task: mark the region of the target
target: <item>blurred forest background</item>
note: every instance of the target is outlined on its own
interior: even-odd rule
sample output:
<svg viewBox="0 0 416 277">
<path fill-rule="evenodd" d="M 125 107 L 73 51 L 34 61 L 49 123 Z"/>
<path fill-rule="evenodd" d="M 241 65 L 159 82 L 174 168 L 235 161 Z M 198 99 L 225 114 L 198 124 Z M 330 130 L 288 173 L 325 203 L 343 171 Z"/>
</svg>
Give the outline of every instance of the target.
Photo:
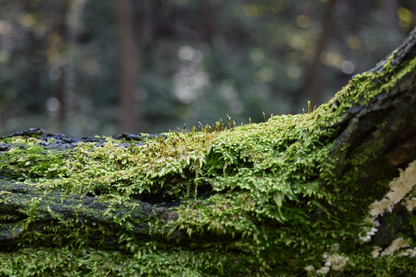
<svg viewBox="0 0 416 277">
<path fill-rule="evenodd" d="M 416 23 L 416 0 L 252 0 L 12 0 L 0 0 L 0 134 L 4 135 L 19 130 L 36 127 L 73 136 L 94 135 L 112 135 L 124 132 L 136 133 L 140 132 L 159 133 L 185 125 L 188 130 L 199 123 L 211 124 L 228 115 L 238 124 L 263 121 L 263 111 L 268 118 L 271 114 L 301 113 L 307 106 L 307 99 L 315 106 L 327 101 L 355 75 L 372 68 L 403 41 Z"/>
</svg>

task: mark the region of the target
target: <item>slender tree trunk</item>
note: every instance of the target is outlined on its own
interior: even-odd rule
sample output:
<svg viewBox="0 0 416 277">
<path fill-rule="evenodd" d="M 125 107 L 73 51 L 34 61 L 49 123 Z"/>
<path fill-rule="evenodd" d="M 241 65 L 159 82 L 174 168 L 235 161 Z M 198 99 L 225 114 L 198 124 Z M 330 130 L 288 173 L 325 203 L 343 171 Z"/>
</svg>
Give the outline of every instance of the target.
<svg viewBox="0 0 416 277">
<path fill-rule="evenodd" d="M 74 66 L 72 56 L 73 51 L 76 46 L 76 36 L 79 31 L 81 24 L 81 17 L 85 4 L 88 0 L 68 0 L 66 16 L 65 20 L 66 32 L 65 56 L 66 60 L 61 66 L 62 76 L 62 89 L 65 100 L 65 108 L 66 122 L 70 123 L 74 115 L 81 112 L 76 108 L 80 106 L 76 103 L 74 92 L 74 87 L 76 83 L 76 77 L 74 73 Z"/>
<path fill-rule="evenodd" d="M 71 0 L 65 0 L 58 4 L 57 2 L 57 7 L 59 15 L 55 18 L 56 20 L 54 28 L 55 32 L 59 35 L 60 42 L 58 48 L 59 56 L 55 62 L 54 60 L 54 65 L 59 69 L 60 75 L 57 81 L 58 82 L 57 93 L 56 91 L 57 98 L 60 102 L 60 109 L 59 118 L 61 126 L 66 126 L 68 119 L 68 112 L 70 111 L 68 95 L 70 89 L 71 83 L 70 77 L 71 73 L 69 69 L 67 53 L 68 47 L 67 43 L 68 35 L 67 17 L 71 4 Z"/>
<path fill-rule="evenodd" d="M 206 42 L 211 45 L 213 40 L 214 32 L 214 8 L 210 0 L 202 0 L 201 3 L 202 12 L 203 16 L 203 35 Z"/>
<path fill-rule="evenodd" d="M 143 9 L 143 21 L 142 34 L 141 38 L 143 42 L 146 47 L 150 47 L 151 44 L 154 38 L 154 19 L 155 21 L 154 5 L 153 0 L 143 0 L 141 4 L 141 8 Z"/>
<path fill-rule="evenodd" d="M 119 109 L 118 128 L 120 132 L 126 132 L 135 133 L 139 122 L 137 110 L 138 108 L 135 94 L 138 86 L 138 72 L 137 51 L 134 39 L 133 26 L 133 6 L 131 0 L 114 0 L 117 23 L 119 51 Z"/>
<path fill-rule="evenodd" d="M 41 77 L 42 67 L 45 66 L 46 61 L 39 53 L 38 49 L 41 42 L 40 38 L 33 33 L 28 31 L 29 41 L 30 43 L 28 48 L 30 52 L 31 57 L 33 57 L 31 62 L 29 74 L 28 78 L 30 81 L 30 88 L 31 92 L 35 95 L 34 100 L 35 106 L 34 104 L 33 111 L 36 113 L 40 113 L 44 112 L 44 110 L 46 99 L 45 91 L 41 87 Z M 32 1 L 25 1 L 25 12 L 30 13 L 30 14 L 35 12 Z M 4 17 L 1 13 L 0 17 Z"/>
</svg>

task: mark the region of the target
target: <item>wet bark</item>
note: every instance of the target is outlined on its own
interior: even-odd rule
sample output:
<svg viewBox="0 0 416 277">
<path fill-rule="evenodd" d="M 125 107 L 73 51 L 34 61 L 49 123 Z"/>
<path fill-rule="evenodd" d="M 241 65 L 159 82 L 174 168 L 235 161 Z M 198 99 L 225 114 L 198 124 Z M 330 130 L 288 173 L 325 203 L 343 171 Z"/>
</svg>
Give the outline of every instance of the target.
<svg viewBox="0 0 416 277">
<path fill-rule="evenodd" d="M 332 148 L 330 158 L 338 157 L 338 165 L 334 173 L 337 178 L 341 178 L 347 174 L 350 167 L 359 164 L 362 169 L 359 179 L 360 184 L 375 182 L 384 178 L 389 179 L 397 174 L 397 169 L 404 166 L 416 158 L 416 112 L 414 108 L 416 100 L 416 71 L 414 67 L 391 87 L 385 89 L 383 93 L 376 96 L 366 105 L 356 104 L 340 117 L 343 119 L 331 127 L 340 127 L 340 134 Z M 393 66 L 409 62 L 416 54 L 416 34 L 414 30 L 409 37 L 396 51 L 391 62 Z M 388 61 L 387 57 L 373 69 L 368 72 L 378 72 L 385 70 L 384 66 Z M 375 83 L 381 88 L 384 84 L 374 78 L 371 82 Z M 391 76 L 395 76 L 395 72 L 390 72 Z"/>
<path fill-rule="evenodd" d="M 30 209 L 30 204 L 34 201 L 39 201 L 36 214 L 32 220 L 35 222 L 33 230 L 39 233 L 48 233 L 53 226 L 57 225 L 59 221 L 65 221 L 74 218 L 77 223 L 89 229 L 94 235 L 89 237 L 90 244 L 102 239 L 105 233 L 112 233 L 110 230 L 115 228 L 120 232 L 136 236 L 148 236 L 150 229 L 148 223 L 156 218 L 161 220 L 166 223 L 177 218 L 177 214 L 169 211 L 163 207 L 155 207 L 141 201 L 131 201 L 114 205 L 101 197 L 96 197 L 84 195 L 68 195 L 63 191 L 46 192 L 42 189 L 19 183 L 15 183 L 5 180 L 0 180 L 0 190 L 3 194 L 1 199 L 8 204 L 0 206 L 0 212 L 8 215 L 11 220 L 6 224 L 2 224 L 0 235 L 0 245 L 6 246 L 13 241 L 21 233 L 24 228 L 20 223 L 23 219 L 27 219 L 29 215 L 22 215 L 22 211 L 26 211 Z M 130 224 L 128 229 L 117 225 L 118 221 L 124 218 L 129 218 Z M 106 243 L 107 247 L 116 245 L 117 241 L 111 241 L 111 236 Z"/>
</svg>

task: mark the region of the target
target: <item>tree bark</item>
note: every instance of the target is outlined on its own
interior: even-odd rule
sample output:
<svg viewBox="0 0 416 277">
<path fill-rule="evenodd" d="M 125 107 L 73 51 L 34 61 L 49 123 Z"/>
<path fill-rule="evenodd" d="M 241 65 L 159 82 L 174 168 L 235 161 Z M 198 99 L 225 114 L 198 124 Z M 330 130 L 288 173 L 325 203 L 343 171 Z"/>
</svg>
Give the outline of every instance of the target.
<svg viewBox="0 0 416 277">
<path fill-rule="evenodd" d="M 39 139 L 40 130 L 34 129 L 2 137 L 0 174 L 4 180 L 0 182 L 0 257 L 0 273 L 16 273 L 17 268 L 24 267 L 32 273 L 47 272 L 64 275 L 66 268 L 72 268 L 80 274 L 129 275 L 152 274 L 168 276 L 185 273 L 192 276 L 306 275 L 311 272 L 341 276 L 358 274 L 380 276 L 395 274 L 414 275 L 416 270 L 412 257 L 416 254 L 416 219 L 413 209 L 416 199 L 416 116 L 416 29 L 405 42 L 373 69 L 356 77 L 331 100 L 311 113 L 294 116 L 273 117 L 264 123 L 233 128 L 230 123 L 201 128 L 200 132 L 182 133 L 176 132 L 161 136 L 123 134 L 112 138 L 71 138 L 56 134 Z M 34 260 L 38 267 L 25 264 L 28 257 Z M 59 262 L 54 258 L 59 249 Z"/>
<path fill-rule="evenodd" d="M 167 211 L 165 207 L 158 208 L 140 201 L 133 201 L 114 206 L 99 197 L 93 197 L 82 195 L 71 195 L 63 196 L 66 192 L 60 191 L 46 193 L 39 189 L 23 184 L 18 184 L 3 180 L 0 180 L 0 191 L 13 193 L 7 199 L 7 206 L 2 206 L 1 211 L 7 213 L 12 217 L 14 212 L 18 216 L 19 211 L 28 210 L 31 202 L 35 199 L 39 199 L 39 205 L 34 220 L 38 222 L 35 229 L 41 232 L 50 229 L 56 222 L 60 220 L 64 221 L 72 218 L 77 214 L 77 221 L 97 233 L 89 238 L 92 241 L 99 241 L 105 232 L 103 228 L 114 228 L 117 224 L 117 220 L 126 217 L 131 217 L 133 223 L 126 229 L 122 227 L 119 231 L 134 233 L 136 235 L 148 235 L 150 230 L 148 223 L 155 218 L 159 218 L 165 222 L 176 219 L 178 215 L 173 212 Z M 14 238 L 19 235 L 24 227 L 16 223 L 3 226 L 0 238 L 0 244 L 5 245 L 13 241 Z M 109 237 L 106 245 L 115 244 Z M 13 211 L 9 210 L 13 206 Z"/>
</svg>

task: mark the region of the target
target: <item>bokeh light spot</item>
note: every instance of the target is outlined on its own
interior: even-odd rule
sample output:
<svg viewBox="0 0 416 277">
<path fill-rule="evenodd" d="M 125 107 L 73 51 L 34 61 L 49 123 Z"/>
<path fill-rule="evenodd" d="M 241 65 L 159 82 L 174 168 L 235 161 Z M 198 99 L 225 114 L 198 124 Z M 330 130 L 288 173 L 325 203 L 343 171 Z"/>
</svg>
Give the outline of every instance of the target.
<svg viewBox="0 0 416 277">
<path fill-rule="evenodd" d="M 54 32 L 55 33 L 50 34 L 48 37 L 48 43 L 53 46 L 57 46 L 59 45 L 61 41 L 61 37 L 58 35 L 60 34 L 58 34 Z"/>
<path fill-rule="evenodd" d="M 209 80 L 209 77 L 207 73 L 203 72 L 197 72 L 199 73 L 195 74 L 194 79 L 195 77 L 195 82 L 196 82 L 198 86 L 202 86 L 207 84 Z"/>
<path fill-rule="evenodd" d="M 287 41 L 288 45 L 292 47 L 293 48 L 298 49 L 302 48 L 305 44 L 305 41 L 306 37 L 301 35 L 289 34 L 287 37 Z"/>
<path fill-rule="evenodd" d="M 28 14 L 25 14 L 20 20 L 21 25 L 26 28 L 31 28 L 35 23 L 35 21 L 32 15 Z"/>
<path fill-rule="evenodd" d="M 50 70 L 49 71 L 49 75 L 50 79 L 55 80 L 59 79 L 61 76 L 61 69 L 60 71 L 59 67 L 55 66 L 51 66 Z"/>
<path fill-rule="evenodd" d="M 262 62 L 265 57 L 264 51 L 260 48 L 255 48 L 250 51 L 250 57 L 253 62 Z"/>
<path fill-rule="evenodd" d="M 305 15 L 299 15 L 296 20 L 297 25 L 302 28 L 305 28 L 309 26 L 310 25 L 310 21 L 309 17 L 308 17 Z"/>
<path fill-rule="evenodd" d="M 271 8 L 272 6 L 272 11 L 276 13 L 280 13 L 284 11 L 285 9 L 285 3 L 281 1 L 277 1 L 273 3 L 272 2 Z"/>
<path fill-rule="evenodd" d="M 98 75 L 100 72 L 100 67 L 98 63 L 94 60 L 89 60 L 85 62 L 84 65 L 85 70 L 91 75 Z"/>
<path fill-rule="evenodd" d="M 273 80 L 274 80 L 274 69 L 268 66 L 264 66 L 257 72 L 253 75 L 253 79 L 255 83 L 260 84 L 265 82 L 269 82 Z"/>
<path fill-rule="evenodd" d="M 185 86 L 177 86 L 174 91 L 174 92 L 176 96 L 182 103 L 189 104 L 195 97 L 195 95 L 189 87 Z"/>
<path fill-rule="evenodd" d="M 60 107 L 60 102 L 57 98 L 53 97 L 51 97 L 47 99 L 46 104 L 47 109 L 52 112 L 56 112 L 59 111 Z"/>
<path fill-rule="evenodd" d="M 341 66 L 342 71 L 347 74 L 350 74 L 354 72 L 355 70 L 355 66 L 353 62 L 349 61 L 344 61 Z"/>
<path fill-rule="evenodd" d="M 297 65 L 291 65 L 289 66 L 288 66 L 287 70 L 287 74 L 290 78 L 294 78 L 295 79 L 299 77 L 300 77 L 300 76 L 302 72 L 301 68 Z"/>
<path fill-rule="evenodd" d="M 244 11 L 245 15 L 250 17 L 254 17 L 258 16 L 258 10 L 256 6 L 251 4 L 249 4 L 244 6 Z"/>
<path fill-rule="evenodd" d="M 412 18 L 412 12 L 405 8 L 402 7 L 398 9 L 397 14 L 400 20 L 407 22 L 411 22 Z"/>
<path fill-rule="evenodd" d="M 193 57 L 194 49 L 191 47 L 188 46 L 184 46 L 180 48 L 178 52 L 178 56 L 181 60 L 186 61 L 191 61 L 192 57 Z"/>
<path fill-rule="evenodd" d="M 51 62 L 55 62 L 58 58 L 59 56 L 59 52 L 57 48 L 51 48 L 46 51 L 46 55 L 47 59 Z"/>
<path fill-rule="evenodd" d="M 342 65 L 345 60 L 344 56 L 338 53 L 330 51 L 324 55 L 321 56 L 321 61 L 327 65 L 340 69 Z"/>
<path fill-rule="evenodd" d="M 0 20 L 0 34 L 5 35 L 7 35 L 11 33 L 12 29 L 12 25 L 8 21 Z"/>
<path fill-rule="evenodd" d="M 202 52 L 198 50 L 194 50 L 191 58 L 191 62 L 195 63 L 196 64 L 200 63 L 201 62 L 203 57 L 203 53 Z"/>
<path fill-rule="evenodd" d="M 412 12 L 405 8 L 402 7 L 398 9 L 397 14 L 400 20 L 399 21 L 399 25 L 405 30 L 407 30 L 411 26 L 413 14 L 412 16 Z"/>
<path fill-rule="evenodd" d="M 347 44 L 351 49 L 355 50 L 359 49 L 361 45 L 360 42 L 359 38 L 355 36 L 349 36 L 347 39 Z"/>
</svg>

